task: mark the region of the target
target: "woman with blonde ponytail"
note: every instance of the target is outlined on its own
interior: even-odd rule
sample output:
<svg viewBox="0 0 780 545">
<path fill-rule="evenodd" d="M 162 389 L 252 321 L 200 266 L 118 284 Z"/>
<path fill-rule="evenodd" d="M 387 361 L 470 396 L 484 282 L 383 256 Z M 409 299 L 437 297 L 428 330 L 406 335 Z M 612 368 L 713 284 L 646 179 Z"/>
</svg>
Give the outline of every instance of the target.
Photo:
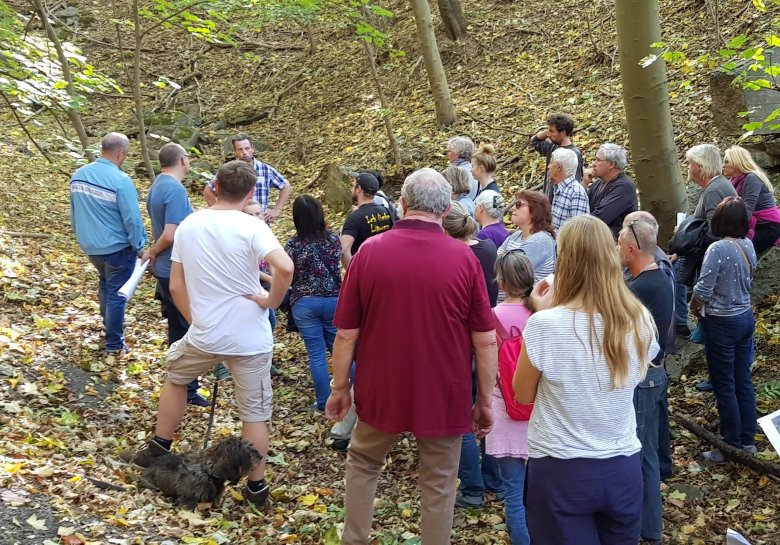
<svg viewBox="0 0 780 545">
<path fill-rule="evenodd" d="M 774 189 L 766 173 L 757 165 L 748 151 L 744 148 L 735 145 L 726 150 L 723 165 L 723 174 L 730 179 L 738 194 L 744 201 L 747 208 L 749 224 L 748 239 L 752 240 L 755 252 L 759 254 L 775 245 L 780 244 L 780 211 L 775 201 L 773 193 Z"/>
<path fill-rule="evenodd" d="M 500 194 L 501 190 L 493 178 L 497 168 L 497 162 L 495 156 L 495 148 L 490 144 L 481 144 L 477 153 L 473 155 L 471 160 L 472 168 L 472 174 L 479 183 L 477 193 L 477 197 L 482 191 L 489 190 L 493 190 Z"/>
<path fill-rule="evenodd" d="M 526 501 L 528 527 L 533 543 L 591 543 L 634 544 L 639 542 L 643 483 L 640 455 L 641 445 L 636 432 L 634 392 L 658 349 L 653 318 L 622 280 L 620 260 L 610 228 L 593 216 L 577 216 L 567 221 L 559 232 L 557 265 L 554 280 L 547 279 L 537 284 L 530 298 L 537 313 L 530 317 L 523 333 L 524 343 L 513 384 L 518 403 L 536 403 L 529 423 L 528 442 L 529 456 Z"/>
</svg>

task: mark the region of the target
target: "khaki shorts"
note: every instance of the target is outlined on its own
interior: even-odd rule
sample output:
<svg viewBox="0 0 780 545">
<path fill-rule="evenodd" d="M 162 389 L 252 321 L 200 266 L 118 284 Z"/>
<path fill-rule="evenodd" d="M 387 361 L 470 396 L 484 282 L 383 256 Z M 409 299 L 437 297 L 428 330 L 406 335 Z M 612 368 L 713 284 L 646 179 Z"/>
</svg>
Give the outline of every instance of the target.
<svg viewBox="0 0 780 545">
<path fill-rule="evenodd" d="M 167 357 L 167 370 L 166 379 L 177 385 L 186 385 L 194 379 L 207 373 L 219 362 L 223 362 L 231 372 L 233 381 L 239 416 L 243 422 L 267 422 L 271 419 L 273 395 L 270 371 L 272 356 L 271 352 L 247 356 L 220 355 L 202 351 L 191 345 L 185 337 L 170 346 Z"/>
</svg>

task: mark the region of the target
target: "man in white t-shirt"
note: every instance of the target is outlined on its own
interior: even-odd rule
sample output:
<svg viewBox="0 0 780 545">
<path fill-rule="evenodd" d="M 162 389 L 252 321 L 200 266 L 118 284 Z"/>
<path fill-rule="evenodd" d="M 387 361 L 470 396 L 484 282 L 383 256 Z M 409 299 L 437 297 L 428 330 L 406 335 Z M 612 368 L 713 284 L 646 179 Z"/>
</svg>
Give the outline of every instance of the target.
<svg viewBox="0 0 780 545">
<path fill-rule="evenodd" d="M 169 453 L 174 433 L 181 421 L 186 408 L 186 386 L 192 379 L 209 371 L 218 362 L 225 361 L 233 377 L 238 411 L 243 423 L 243 436 L 264 458 L 268 450 L 268 422 L 271 416 L 272 396 L 270 373 L 273 340 L 267 313 L 280 304 L 292 280 L 293 264 L 265 222 L 241 211 L 252 198 L 257 174 L 246 162 L 232 161 L 220 167 L 216 177 L 219 200 L 210 208 L 193 213 L 182 221 L 176 231 L 171 259 L 170 291 L 177 307 L 191 325 L 186 335 L 170 347 L 167 358 L 167 374 L 160 396 L 155 437 L 143 445 L 133 456 L 133 462 L 146 468 L 155 457 Z M 266 506 L 269 488 L 264 480 L 265 458 L 249 472 L 245 497 L 259 507 Z M 269 294 L 260 285 L 257 266 L 262 258 L 268 262 L 275 276 Z"/>
</svg>

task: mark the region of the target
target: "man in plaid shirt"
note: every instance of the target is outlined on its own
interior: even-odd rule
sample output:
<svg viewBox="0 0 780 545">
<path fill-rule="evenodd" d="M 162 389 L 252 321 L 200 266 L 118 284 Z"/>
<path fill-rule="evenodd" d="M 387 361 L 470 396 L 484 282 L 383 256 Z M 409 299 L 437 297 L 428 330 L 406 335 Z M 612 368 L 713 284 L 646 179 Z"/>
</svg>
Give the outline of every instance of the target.
<svg viewBox="0 0 780 545">
<path fill-rule="evenodd" d="M 257 174 L 257 181 L 255 189 L 254 198 L 261 206 L 263 213 L 263 219 L 269 224 L 279 217 L 284 206 L 289 197 L 291 186 L 287 180 L 274 168 L 260 161 L 254 157 L 254 150 L 251 139 L 248 135 L 241 133 L 231 139 L 236 158 L 251 164 Z M 204 189 L 203 196 L 210 207 L 217 201 L 216 177 Z M 269 196 L 271 186 L 281 192 L 274 207 L 269 208 Z"/>
<path fill-rule="evenodd" d="M 569 218 L 590 213 L 588 194 L 576 177 L 579 161 L 574 151 L 562 147 L 554 150 L 551 155 L 549 169 L 549 177 L 554 186 L 554 197 L 552 205 L 552 227 L 556 232 Z"/>
</svg>

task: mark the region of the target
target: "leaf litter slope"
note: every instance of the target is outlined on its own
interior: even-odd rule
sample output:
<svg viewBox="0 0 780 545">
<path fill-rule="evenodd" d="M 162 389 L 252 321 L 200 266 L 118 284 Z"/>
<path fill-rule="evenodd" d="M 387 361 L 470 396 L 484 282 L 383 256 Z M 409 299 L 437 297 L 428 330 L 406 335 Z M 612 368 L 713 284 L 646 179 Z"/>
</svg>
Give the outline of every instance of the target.
<svg viewBox="0 0 780 545">
<path fill-rule="evenodd" d="M 134 348 L 132 359 L 112 361 L 99 357 L 101 333 L 96 304 L 96 275 L 73 241 L 68 226 L 67 169 L 54 173 L 24 151 L 23 138 L 5 125 L 0 155 L 8 176 L 3 177 L 2 229 L 50 233 L 49 239 L 22 239 L 2 236 L 2 315 L 0 319 L 0 385 L 3 405 L 0 474 L 4 487 L 17 495 L 3 497 L 6 506 L 48 498 L 70 542 L 89 541 L 199 543 L 334 543 L 334 526 L 343 518 L 343 458 L 323 446 L 329 427 L 323 416 L 305 411 L 312 398 L 305 353 L 298 336 L 279 333 L 275 359 L 286 375 L 275 383 L 275 428 L 271 460 L 275 505 L 271 514 L 260 515 L 243 506 L 235 492 L 228 493 L 220 508 L 193 513 L 182 512 L 152 492 L 132 489 L 136 472 L 118 461 L 117 451 L 139 444 L 152 428 L 163 370 L 165 325 L 152 298 L 153 282 L 146 280 L 128 307 L 127 335 Z M 404 59 L 383 62 L 382 73 L 407 167 L 444 166 L 443 147 L 447 137 L 462 133 L 496 144 L 501 162 L 500 180 L 507 189 L 540 177 L 543 164 L 523 147 L 526 139 L 550 110 L 569 110 L 584 129 L 575 140 L 590 157 L 601 141 L 627 142 L 620 92 L 619 69 L 613 45 L 614 21 L 605 2 L 585 7 L 569 2 L 542 5 L 509 3 L 481 4 L 464 2 L 473 29 L 461 44 L 439 43 L 461 120 L 446 131 L 435 128 L 433 110 L 416 43 L 414 23 L 407 5 L 394 5 L 397 19 L 389 30 L 395 46 L 408 52 Z M 347 30 L 327 31 L 315 56 L 283 51 L 250 62 L 236 62 L 236 54 L 214 49 L 201 64 L 204 75 L 198 91 L 206 118 L 217 119 L 235 108 L 266 104 L 302 66 L 304 81 L 283 97 L 273 118 L 246 128 L 271 146 L 263 156 L 291 177 L 294 187 L 306 186 L 325 162 L 335 161 L 358 167 L 389 168 L 382 123 L 361 49 Z M 704 446 L 685 432 L 675 428 L 675 475 L 665 489 L 666 536 L 671 543 L 720 543 L 727 525 L 741 530 L 756 543 L 777 543 L 777 483 L 736 466 L 700 467 L 695 459 Z M 418 534 L 419 510 L 413 440 L 405 437 L 391 453 L 378 493 L 376 524 L 378 543 L 415 543 Z M 717 138 L 707 110 L 707 65 L 669 72 L 678 148 Z M 671 2 L 663 4 L 664 38 L 700 52 L 711 47 L 712 33 L 691 30 L 710 27 L 705 9 Z M 501 504 L 491 503 L 481 512 L 456 512 L 455 543 L 505 543 Z M 758 350 L 757 383 L 771 387 L 777 380 L 777 354 L 769 343 L 776 339 L 777 308 L 770 306 L 762 317 L 766 333 Z M 716 417 L 711 396 L 693 391 L 694 378 L 672 387 L 672 405 L 711 423 Z M 207 412 L 190 408 L 176 440 L 179 449 L 199 448 L 205 435 Z M 96 102 L 88 114 L 90 126 L 99 131 L 115 129 L 112 119 L 130 119 L 126 102 Z M 724 33 L 762 25 L 740 2 L 723 2 Z M 214 436 L 239 431 L 229 386 L 221 391 Z M 160 70 L 173 78 L 180 66 L 162 38 L 158 44 Z M 127 493 L 100 490 L 87 483 L 81 474 L 128 487 Z M 173 101 L 196 101 L 196 91 L 191 87 Z M 219 146 L 209 146 L 205 158 L 219 164 Z M 291 40 L 290 35 L 271 27 L 265 31 L 277 40 Z M 34 533 L 36 522 L 17 517 L 20 526 Z M 778 405 L 768 394 L 760 399 L 766 411 Z M 280 223 L 280 240 L 292 229 L 289 220 Z M 331 225 L 339 225 L 344 216 L 329 211 Z M 107 62 L 114 51 L 90 51 Z M 583 19 L 591 21 L 591 41 Z"/>
</svg>

